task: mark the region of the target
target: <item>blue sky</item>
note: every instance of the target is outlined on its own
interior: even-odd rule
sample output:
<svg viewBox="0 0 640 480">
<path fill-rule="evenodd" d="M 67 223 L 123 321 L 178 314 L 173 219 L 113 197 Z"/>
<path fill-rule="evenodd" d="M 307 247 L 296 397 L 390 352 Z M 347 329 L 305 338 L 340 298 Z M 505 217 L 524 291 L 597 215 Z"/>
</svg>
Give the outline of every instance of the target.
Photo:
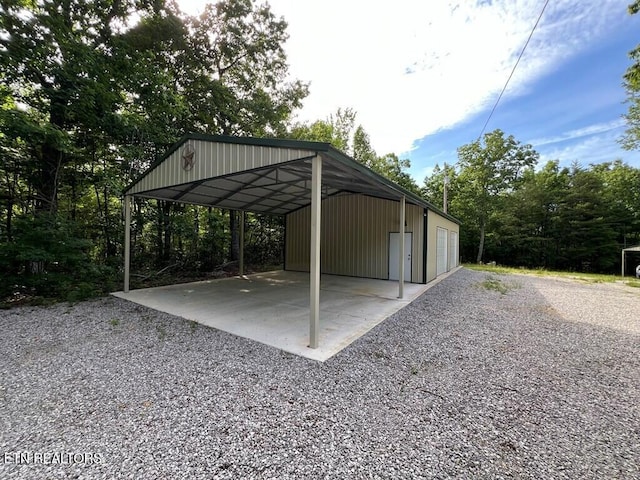
<svg viewBox="0 0 640 480">
<path fill-rule="evenodd" d="M 559 160 L 562 165 L 569 165 L 575 161 L 584 166 L 619 159 L 640 168 L 640 152 L 623 150 L 617 141 L 626 129 L 621 115 L 628 109 L 624 102 L 626 96 L 621 84 L 623 75 L 630 63 L 628 52 L 640 42 L 639 27 L 640 18 L 624 16 L 605 31 L 582 46 L 547 73 L 530 82 L 525 91 L 503 96 L 485 131 L 499 128 L 524 143 L 530 143 L 540 154 L 540 164 L 550 160 Z M 457 160 L 456 147 L 477 139 L 493 105 L 488 103 L 484 108 L 451 128 L 445 128 L 417 141 L 415 149 L 404 154 L 413 162 L 412 174 L 422 179 L 433 164 L 453 163 Z M 527 62 L 527 52 L 521 62 Z"/>
<path fill-rule="evenodd" d="M 269 0 L 273 12 L 288 22 L 289 41 L 285 44 L 292 78 L 310 82 L 310 94 L 295 119 L 308 122 L 327 118 L 339 108 L 351 108 L 357 112 L 357 122 L 365 128 L 378 155 L 393 152 L 412 161 L 411 173 L 420 185 L 436 164 L 457 161 L 456 148 L 477 138 L 543 6 L 545 0 L 395 0 L 391 3 L 366 0 Z M 640 168 L 640 153 L 621 150 L 617 141 L 624 131 L 625 93 L 621 85 L 623 74 L 630 63 L 627 54 L 640 40 L 640 15 L 630 16 L 627 11 L 628 0 L 551 0 L 529 45 L 486 131 L 499 128 L 524 143 L 531 143 L 541 155 L 541 163 L 555 158 L 567 166 L 576 161 L 585 166 L 618 158 Z M 202 9 L 204 0 L 178 0 L 182 8 L 193 15 Z"/>
</svg>

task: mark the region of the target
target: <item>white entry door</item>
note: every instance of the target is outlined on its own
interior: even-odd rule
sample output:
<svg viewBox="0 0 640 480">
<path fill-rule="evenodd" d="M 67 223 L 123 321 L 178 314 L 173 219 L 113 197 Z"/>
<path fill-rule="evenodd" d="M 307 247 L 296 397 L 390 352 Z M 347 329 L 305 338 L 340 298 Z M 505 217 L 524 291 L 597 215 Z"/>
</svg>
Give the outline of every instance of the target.
<svg viewBox="0 0 640 480">
<path fill-rule="evenodd" d="M 400 232 L 390 233 L 389 254 L 389 280 L 399 280 L 399 252 L 400 246 L 399 242 Z M 411 264 L 412 232 L 405 232 L 404 255 L 404 280 L 410 282 L 411 280 Z"/>
</svg>

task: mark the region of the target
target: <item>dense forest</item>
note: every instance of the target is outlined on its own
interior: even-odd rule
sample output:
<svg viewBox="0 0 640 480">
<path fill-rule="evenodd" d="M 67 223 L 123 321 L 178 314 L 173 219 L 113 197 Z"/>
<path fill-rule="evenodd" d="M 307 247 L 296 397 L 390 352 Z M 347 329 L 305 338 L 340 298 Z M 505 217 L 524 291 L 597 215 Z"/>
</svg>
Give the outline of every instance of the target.
<svg viewBox="0 0 640 480">
<path fill-rule="evenodd" d="M 638 170 L 614 160 L 608 164 L 561 168 L 559 162 L 538 166 L 536 152 L 496 129 L 479 141 L 461 147 L 457 164 L 439 168 L 419 186 L 407 172 L 410 163 L 391 153 L 379 156 L 372 147 L 369 136 L 348 107 L 314 123 L 296 123 L 291 120 L 309 92 L 307 83 L 291 79 L 283 45 L 287 38 L 287 23 L 273 14 L 268 5 L 248 0 L 223 0 L 208 6 L 198 18 L 183 14 L 174 3 L 161 0 L 0 0 L 0 272 L 0 298 L 4 304 L 41 298 L 76 300 L 121 288 L 123 239 L 122 196 L 123 189 L 186 132 L 304 139 L 330 142 L 363 164 L 441 206 L 445 175 L 448 179 L 449 212 L 462 220 L 461 253 L 464 261 L 495 261 L 506 264 L 612 272 L 619 264 L 619 247 L 640 242 Z M 233 269 L 239 245 L 238 212 L 138 199 L 133 203 L 132 260 L 132 286 L 162 281 L 162 274 L 192 278 L 222 274 Z M 283 219 L 249 214 L 246 218 L 245 258 L 250 267 L 262 268 L 282 263 Z M 640 81 L 631 67 L 624 82 L 632 102 L 626 145 L 635 149 L 634 96 Z"/>
<path fill-rule="evenodd" d="M 436 167 L 432 175 L 425 180 L 425 196 L 438 206 L 443 206 L 445 176 L 448 181 L 448 211 L 462 221 L 460 250 L 463 260 L 469 262 L 496 262 L 503 265 L 590 272 L 615 273 L 620 271 L 620 248 L 640 244 L 640 170 L 618 160 L 586 167 L 576 164 L 562 168 L 558 161 L 550 161 L 543 165 L 538 164 L 538 154 L 530 147 L 497 130 L 485 135 L 484 139 L 461 147 L 457 164 L 453 166 Z"/>
</svg>

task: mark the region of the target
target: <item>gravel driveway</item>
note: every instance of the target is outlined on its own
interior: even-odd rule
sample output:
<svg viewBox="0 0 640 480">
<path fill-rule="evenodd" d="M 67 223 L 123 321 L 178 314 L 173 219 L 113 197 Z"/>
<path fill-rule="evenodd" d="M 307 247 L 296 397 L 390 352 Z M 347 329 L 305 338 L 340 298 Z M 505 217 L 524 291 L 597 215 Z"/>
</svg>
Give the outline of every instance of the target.
<svg viewBox="0 0 640 480">
<path fill-rule="evenodd" d="M 501 276 L 461 269 L 327 362 L 318 363 L 115 298 L 44 308 L 20 308 L 0 313 L 0 478 L 279 478 L 640 478 L 640 290 L 617 284 L 585 284 L 564 280 L 513 275 Z"/>
</svg>

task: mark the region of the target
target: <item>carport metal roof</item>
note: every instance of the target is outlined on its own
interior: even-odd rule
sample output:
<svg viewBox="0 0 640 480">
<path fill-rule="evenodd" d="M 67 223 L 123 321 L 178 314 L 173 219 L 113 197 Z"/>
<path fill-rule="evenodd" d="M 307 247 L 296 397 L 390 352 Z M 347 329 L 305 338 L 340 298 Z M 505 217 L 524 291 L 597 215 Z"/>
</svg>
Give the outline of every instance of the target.
<svg viewBox="0 0 640 480">
<path fill-rule="evenodd" d="M 398 201 L 403 195 L 408 202 L 428 208 L 457 223 L 456 219 L 446 214 L 425 200 L 367 168 L 327 143 L 292 140 L 193 134 L 183 137 L 161 158 L 127 188 L 124 194 L 134 196 L 253 212 L 282 215 L 310 205 L 311 201 L 312 159 L 316 156 L 321 156 L 323 165 L 322 180 L 322 197 L 344 193 L 356 193 Z"/>
<path fill-rule="evenodd" d="M 355 193 L 398 201 L 400 238 L 404 237 L 406 202 L 432 210 L 454 222 L 459 222 L 416 195 L 365 167 L 327 143 L 291 140 L 201 135 L 193 134 L 184 137 L 130 186 L 125 191 L 124 205 L 125 215 L 124 292 L 129 292 L 131 197 L 136 196 L 176 202 L 279 215 L 285 215 L 306 206 L 310 206 L 310 348 L 318 348 L 319 326 L 321 199 L 328 196 Z M 404 242 L 399 243 L 399 298 L 403 298 L 404 272 Z M 242 275 L 242 245 L 241 241 L 240 270 Z"/>
</svg>

